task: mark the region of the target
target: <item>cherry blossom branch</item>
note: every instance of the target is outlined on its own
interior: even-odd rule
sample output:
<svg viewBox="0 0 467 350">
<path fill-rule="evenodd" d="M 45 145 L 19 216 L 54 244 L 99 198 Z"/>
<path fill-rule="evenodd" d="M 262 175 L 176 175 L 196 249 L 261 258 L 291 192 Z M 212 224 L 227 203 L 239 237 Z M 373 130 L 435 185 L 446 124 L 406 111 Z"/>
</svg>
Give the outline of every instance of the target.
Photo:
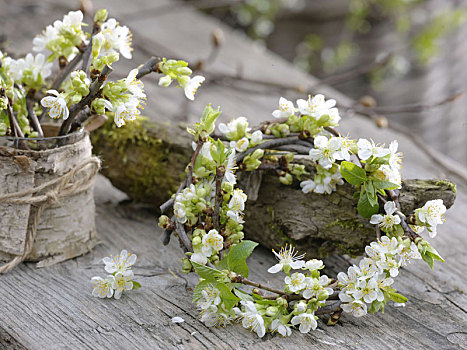
<svg viewBox="0 0 467 350">
<path fill-rule="evenodd" d="M 188 237 L 185 231 L 184 226 L 184 225 L 175 220 L 176 230 L 176 231 L 178 234 L 180 242 L 186 250 L 191 252 L 193 251 L 192 246 L 191 240 Z"/>
<path fill-rule="evenodd" d="M 112 68 L 106 65 L 105 65 L 100 74 L 91 84 L 89 90 L 89 94 L 85 97 L 79 102 L 71 106 L 69 110 L 69 117 L 63 123 L 59 131 L 59 135 L 66 135 L 69 131 L 72 123 L 79 112 L 86 106 L 90 105 L 91 103 L 97 95 L 108 76 L 112 72 Z"/>
<path fill-rule="evenodd" d="M 340 307 L 342 303 L 341 301 L 338 301 L 334 303 L 333 304 L 324 306 L 325 307 L 321 307 L 317 310 L 316 310 L 314 314 L 318 316 L 319 315 L 324 315 L 326 314 L 339 312 L 340 309 L 341 311 L 341 307 Z"/>
</svg>

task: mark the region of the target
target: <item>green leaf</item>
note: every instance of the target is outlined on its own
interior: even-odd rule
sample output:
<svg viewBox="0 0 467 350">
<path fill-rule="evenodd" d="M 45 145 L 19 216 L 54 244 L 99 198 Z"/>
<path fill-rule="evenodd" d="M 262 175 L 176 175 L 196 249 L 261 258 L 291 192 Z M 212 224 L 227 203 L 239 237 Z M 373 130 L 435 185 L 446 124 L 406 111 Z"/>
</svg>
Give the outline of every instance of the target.
<svg viewBox="0 0 467 350">
<path fill-rule="evenodd" d="M 229 287 L 226 284 L 222 283 L 218 283 L 216 286 L 219 290 L 221 293 L 221 298 L 223 303 L 228 310 L 229 310 L 237 304 L 240 300 L 237 296 L 233 294 Z"/>
<path fill-rule="evenodd" d="M 378 202 L 376 192 L 374 187 L 371 181 L 370 182 L 366 182 L 364 185 L 367 196 L 369 203 L 372 207 L 378 204 Z"/>
<path fill-rule="evenodd" d="M 433 259 L 441 262 L 445 262 L 445 261 L 435 249 L 430 245 L 428 245 L 426 249 L 426 253 L 429 253 L 430 255 Z"/>
<path fill-rule="evenodd" d="M 376 180 L 372 180 L 374 187 L 378 190 L 385 190 L 383 189 L 389 190 L 393 190 L 398 188 L 400 186 L 398 185 L 388 181 L 383 180 L 379 180 L 375 179 Z"/>
<path fill-rule="evenodd" d="M 360 197 L 357 208 L 360 215 L 365 218 L 369 218 L 374 214 L 378 213 L 379 209 L 379 205 L 378 204 L 374 205 L 371 205 L 369 201 L 368 196 L 366 192 L 365 193 L 361 192 L 363 193 Z"/>
<path fill-rule="evenodd" d="M 389 292 L 390 299 L 395 302 L 398 303 L 404 303 L 408 301 L 408 299 L 404 296 L 398 293 L 394 292 Z"/>
<path fill-rule="evenodd" d="M 246 301 L 254 301 L 254 299 L 250 294 L 246 293 L 239 289 L 236 289 L 236 287 L 233 291 L 241 300 Z"/>
<path fill-rule="evenodd" d="M 249 240 L 245 240 L 240 243 L 230 248 L 229 252 L 227 253 L 217 266 L 220 269 L 227 269 L 231 271 L 235 272 L 245 277 L 248 277 L 249 271 L 248 267 L 246 263 L 246 259 L 250 256 L 254 249 L 258 244 L 258 243 Z"/>
<path fill-rule="evenodd" d="M 133 288 L 131 289 L 135 290 L 141 288 L 141 284 L 139 282 L 135 281 L 133 281 Z"/>
<path fill-rule="evenodd" d="M 422 254 L 422 259 L 429 265 L 432 270 L 433 268 L 434 262 L 433 258 L 430 253 L 426 252 Z"/>
<path fill-rule="evenodd" d="M 197 263 L 192 261 L 192 264 L 194 268 L 196 273 L 202 278 L 209 282 L 216 282 L 218 278 L 223 278 L 224 274 L 220 271 Z"/>
<path fill-rule="evenodd" d="M 379 302 L 381 301 L 374 300 L 376 301 L 373 301 L 369 309 L 368 308 L 368 313 L 375 313 L 379 311 L 383 306 L 384 308 L 385 301 Z"/>
<path fill-rule="evenodd" d="M 351 162 L 343 161 L 340 168 L 341 174 L 344 179 L 349 183 L 355 186 L 359 186 L 360 185 L 367 180 L 366 171 L 357 165 Z"/>
</svg>

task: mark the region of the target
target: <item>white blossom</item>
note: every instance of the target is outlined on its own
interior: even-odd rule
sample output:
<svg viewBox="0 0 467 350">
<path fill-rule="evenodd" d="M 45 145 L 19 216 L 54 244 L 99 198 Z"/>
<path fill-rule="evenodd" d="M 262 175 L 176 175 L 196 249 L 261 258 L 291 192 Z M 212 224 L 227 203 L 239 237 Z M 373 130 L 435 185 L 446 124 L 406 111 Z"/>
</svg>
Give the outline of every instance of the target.
<svg viewBox="0 0 467 350">
<path fill-rule="evenodd" d="M 354 265 L 348 268 L 347 274 L 343 272 L 339 272 L 337 276 L 339 284 L 341 285 L 341 292 L 339 293 L 351 293 L 355 292 L 358 281 L 359 273 L 360 275 L 360 270 L 358 266 Z"/>
<path fill-rule="evenodd" d="M 353 293 L 353 297 L 356 299 L 363 299 L 364 302 L 370 304 L 375 300 L 378 298 L 379 293 L 377 293 L 378 287 L 377 280 L 373 277 L 367 280 L 362 280 L 357 283 L 357 290 Z M 383 295 L 383 299 L 384 301 L 384 297 Z M 378 300 L 381 301 L 383 300 Z"/>
<path fill-rule="evenodd" d="M 335 161 L 343 159 L 340 151 L 342 144 L 342 140 L 338 137 L 332 137 L 328 140 L 326 136 L 319 135 L 314 140 L 314 144 L 315 148 L 310 150 L 309 153 L 310 157 L 315 161 L 316 161 L 325 169 L 330 169 Z"/>
<path fill-rule="evenodd" d="M 207 256 L 201 252 L 197 252 L 199 253 L 193 253 L 191 257 L 190 256 L 190 260 L 201 265 L 206 265 L 208 260 L 207 261 Z"/>
<path fill-rule="evenodd" d="M 198 89 L 205 80 L 205 77 L 201 76 L 197 75 L 199 76 L 195 76 L 188 81 L 183 87 L 184 89 L 185 95 L 188 99 L 193 101 L 196 93 Z"/>
<path fill-rule="evenodd" d="M 279 319 L 274 319 L 271 324 L 270 327 L 270 329 L 271 333 L 276 332 L 277 332 L 283 337 L 289 336 L 292 334 L 292 330 L 291 329 L 287 324 L 283 324 Z"/>
<path fill-rule="evenodd" d="M 137 98 L 141 100 L 146 98 L 146 94 L 144 92 L 144 85 L 141 80 L 137 79 L 136 76 L 138 73 L 138 69 L 134 69 L 129 72 L 129 73 L 126 79 L 125 80 L 125 85 L 128 90 Z"/>
<path fill-rule="evenodd" d="M 305 288 L 306 288 L 307 284 L 306 277 L 304 274 L 300 273 L 294 273 L 290 276 L 286 276 L 285 279 L 285 283 L 290 291 L 293 292 L 297 292 Z"/>
<path fill-rule="evenodd" d="M 243 301 L 239 302 L 244 306 L 245 311 L 239 313 L 239 316 L 242 320 L 242 327 L 249 329 L 254 332 L 261 338 L 265 335 L 266 329 L 265 330 L 264 320 L 257 310 L 254 303 L 251 301 Z"/>
<path fill-rule="evenodd" d="M 386 214 L 385 216 L 378 214 L 372 215 L 371 220 L 370 218 L 370 223 L 379 225 L 382 229 L 386 231 L 394 229 L 396 225 L 400 224 L 401 220 L 398 215 L 393 215 L 396 210 L 397 210 L 395 202 L 389 201 L 385 203 L 384 207 Z"/>
<path fill-rule="evenodd" d="M 425 204 L 422 208 L 417 210 L 418 218 L 422 223 L 429 225 L 427 228 L 429 232 L 431 238 L 435 237 L 437 233 L 436 229 L 437 225 L 444 223 L 444 213 L 446 212 L 446 208 L 443 203 L 444 200 L 438 199 L 436 200 L 431 200 L 425 203 Z"/>
<path fill-rule="evenodd" d="M 317 323 L 315 317 L 313 313 L 302 313 L 301 315 L 295 316 L 291 319 L 291 324 L 294 325 L 300 325 L 298 330 L 302 333 L 307 333 L 311 330 L 315 330 L 317 327 Z"/>
<path fill-rule="evenodd" d="M 344 312 L 350 313 L 355 317 L 359 317 L 363 316 L 367 314 L 367 306 L 364 302 L 360 300 L 356 300 L 347 294 L 345 293 L 341 293 L 340 292 L 339 297 L 343 303 L 343 304 L 340 305 Z"/>
<path fill-rule="evenodd" d="M 244 152 L 248 149 L 249 143 L 249 142 L 248 138 L 244 137 L 237 141 L 231 141 L 230 143 L 230 147 L 236 149 L 236 151 L 240 152 Z"/>
<path fill-rule="evenodd" d="M 324 265 L 322 260 L 314 259 L 313 259 L 306 261 L 306 262 L 303 268 L 304 269 L 312 271 L 321 269 L 325 266 Z"/>
<path fill-rule="evenodd" d="M 133 266 L 137 259 L 137 256 L 134 254 L 128 254 L 127 250 L 123 249 L 119 255 L 102 258 L 105 265 L 105 271 L 109 273 L 119 272 L 123 272 L 132 268 L 130 267 Z"/>
<path fill-rule="evenodd" d="M 295 110 L 294 103 L 282 97 L 280 97 L 279 104 L 279 109 L 272 112 L 272 115 L 276 118 L 285 118 L 295 114 Z"/>
<path fill-rule="evenodd" d="M 57 119 L 61 117 L 65 120 L 69 117 L 69 111 L 65 100 L 62 94 L 55 90 L 49 90 L 45 92 L 54 96 L 47 96 L 41 99 L 41 105 L 49 109 L 48 113 L 51 118 Z"/>
<path fill-rule="evenodd" d="M 260 143 L 262 143 L 261 142 L 263 138 L 263 133 L 259 130 L 258 130 L 254 132 L 253 131 L 250 142 L 252 145 L 256 145 Z"/>
<path fill-rule="evenodd" d="M 117 127 L 120 127 L 126 124 L 127 121 L 134 121 L 141 112 L 137 107 L 141 104 L 137 98 L 131 98 L 128 102 L 119 104 L 115 112 L 114 121 Z M 113 107 L 112 110 L 113 112 Z"/>
<path fill-rule="evenodd" d="M 111 18 L 101 25 L 101 32 L 105 38 L 105 42 L 102 47 L 102 54 L 107 55 L 111 53 L 116 51 L 121 53 L 124 58 L 130 59 L 132 58 L 131 37 L 131 33 L 128 27 L 118 25 L 118 22 L 113 18 Z"/>
<path fill-rule="evenodd" d="M 397 185 L 398 185 L 398 188 L 401 188 L 401 184 L 402 182 L 400 170 L 392 168 L 392 167 L 386 164 L 382 164 L 379 168 L 376 175 L 382 179 L 383 180 L 388 181 Z"/>
<path fill-rule="evenodd" d="M 213 249 L 216 252 L 220 251 L 223 247 L 223 243 L 224 241 L 223 237 L 219 234 L 217 230 L 213 229 L 203 236 L 202 241 L 202 252 L 206 257 L 210 257 L 212 254 Z"/>
<path fill-rule="evenodd" d="M 340 171 L 337 171 L 331 175 L 323 176 L 321 175 L 315 176 L 314 180 L 306 180 L 301 182 L 300 185 L 304 193 L 314 192 L 320 194 L 325 194 L 323 193 L 330 194 L 336 190 L 336 186 L 344 184 Z"/>
<path fill-rule="evenodd" d="M 31 71 L 33 79 L 36 81 L 39 77 L 39 74 L 42 79 L 46 79 L 51 75 L 53 63 L 48 63 L 45 56 L 41 52 L 35 56 L 30 53 L 28 53 L 25 57 L 17 60 L 11 60 L 9 64 L 10 68 L 9 70 L 12 78 L 16 80 L 20 80 L 23 76 L 25 71 Z"/>
<path fill-rule="evenodd" d="M 133 271 L 129 270 L 124 270 L 126 271 L 120 271 L 115 274 L 115 291 L 114 295 L 115 299 L 120 299 L 122 293 L 126 290 L 132 290 L 133 288 L 133 282 L 132 280 L 134 277 Z"/>
<path fill-rule="evenodd" d="M 211 327 L 216 327 L 220 326 L 224 327 L 229 324 L 230 324 L 233 319 L 230 315 L 224 312 L 220 312 L 216 306 L 212 305 L 211 306 L 201 312 L 201 316 L 200 321 L 204 323 L 206 326 Z"/>
<path fill-rule="evenodd" d="M 275 265 L 268 269 L 268 273 L 276 273 L 287 267 L 294 269 L 299 269 L 303 267 L 305 263 L 303 260 L 304 254 L 300 255 L 296 255 L 298 254 L 291 245 L 288 247 L 286 246 L 281 248 L 280 252 L 278 253 L 272 250 L 279 262 Z"/>
<path fill-rule="evenodd" d="M 390 143 L 389 148 L 390 154 L 389 163 L 390 167 L 394 170 L 398 170 L 399 171 L 401 167 L 402 158 L 403 156 L 401 152 L 397 152 L 398 146 L 398 140 L 394 140 Z"/>
<path fill-rule="evenodd" d="M 358 155 L 360 159 L 365 160 L 366 160 L 373 156 L 376 157 L 383 157 L 389 154 L 391 150 L 375 145 L 374 141 L 370 141 L 360 138 L 357 143 L 358 149 Z"/>
<path fill-rule="evenodd" d="M 238 223 L 242 223 L 244 222 L 242 218 L 243 214 L 243 210 L 245 209 L 245 203 L 247 199 L 247 195 L 240 189 L 235 189 L 231 198 L 228 205 L 229 209 L 227 212 L 227 216 L 233 220 Z"/>
<path fill-rule="evenodd" d="M 111 298 L 113 295 L 115 287 L 115 277 L 111 275 L 110 275 L 103 279 L 100 277 L 94 277 L 90 280 L 93 282 L 94 286 L 92 293 L 93 297 L 106 298 Z"/>
<path fill-rule="evenodd" d="M 244 117 L 239 117 L 232 120 L 228 123 L 227 124 L 223 123 L 220 123 L 218 127 L 219 131 L 223 134 L 225 134 L 228 139 L 237 139 L 242 138 L 244 134 L 250 130 L 252 129 L 248 127 L 248 122 L 246 118 Z"/>
<path fill-rule="evenodd" d="M 236 168 L 236 154 L 235 149 L 231 148 L 227 160 L 227 164 L 225 168 L 224 178 L 223 180 L 228 182 L 232 184 L 236 184 L 236 177 L 234 173 L 234 171 Z"/>
<path fill-rule="evenodd" d="M 326 101 L 324 95 L 318 94 L 314 96 L 309 96 L 308 100 L 301 99 L 297 100 L 297 105 L 300 113 L 304 115 L 308 115 L 313 117 L 318 118 L 323 115 L 328 114 L 330 109 L 336 105 L 336 101 L 332 99 Z"/>
<path fill-rule="evenodd" d="M 329 294 L 327 295 L 332 295 L 333 293 L 333 289 L 331 288 L 326 288 L 329 284 L 329 280 L 328 276 L 324 275 L 323 275 L 318 278 L 314 278 L 308 277 L 306 279 L 306 288 L 303 292 L 303 296 L 305 299 L 309 299 L 317 296 L 320 292 L 324 290 Z"/>
<path fill-rule="evenodd" d="M 216 306 L 220 304 L 221 303 L 220 290 L 215 287 L 211 284 L 208 284 L 201 292 L 201 298 L 196 301 L 196 304 L 199 309 L 203 310 L 207 309 L 211 306 Z"/>
<path fill-rule="evenodd" d="M 46 27 L 46 28 L 42 33 L 41 35 L 37 35 L 33 40 L 33 51 L 40 52 L 44 51 L 49 43 L 57 39 L 58 37 L 58 32 L 57 28 L 51 25 L 50 25 Z"/>
</svg>

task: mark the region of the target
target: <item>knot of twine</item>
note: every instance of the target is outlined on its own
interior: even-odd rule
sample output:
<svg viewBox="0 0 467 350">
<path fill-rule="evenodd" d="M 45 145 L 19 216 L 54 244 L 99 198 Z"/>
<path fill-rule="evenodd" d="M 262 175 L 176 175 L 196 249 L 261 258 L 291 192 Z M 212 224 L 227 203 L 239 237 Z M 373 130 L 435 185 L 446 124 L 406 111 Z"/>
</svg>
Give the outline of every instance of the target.
<svg viewBox="0 0 467 350">
<path fill-rule="evenodd" d="M 30 204 L 37 208 L 32 219 L 32 223 L 26 234 L 23 253 L 15 256 L 12 260 L 0 267 L 0 274 L 7 272 L 22 262 L 32 250 L 37 231 L 39 219 L 44 209 L 59 202 L 61 198 L 79 193 L 85 191 L 93 186 L 95 177 L 100 169 L 100 159 L 94 156 L 78 164 L 68 172 L 52 180 L 27 190 L 0 195 L 0 203 L 11 204 Z M 75 176 L 82 173 L 85 175 L 75 180 Z M 88 169 L 91 169 L 87 174 Z"/>
</svg>

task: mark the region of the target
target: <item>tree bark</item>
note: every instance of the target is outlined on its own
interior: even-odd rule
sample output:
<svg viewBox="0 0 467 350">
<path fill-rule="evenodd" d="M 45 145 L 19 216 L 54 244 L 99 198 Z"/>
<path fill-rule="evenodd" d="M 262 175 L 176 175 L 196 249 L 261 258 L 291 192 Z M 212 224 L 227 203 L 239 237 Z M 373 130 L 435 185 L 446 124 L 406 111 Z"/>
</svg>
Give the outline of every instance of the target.
<svg viewBox="0 0 467 350">
<path fill-rule="evenodd" d="M 281 185 L 275 172 L 265 171 L 238 173 L 239 184 L 248 195 L 245 223 L 245 233 L 247 237 L 259 242 L 265 247 L 277 249 L 289 242 L 302 251 L 306 251 L 313 257 L 324 257 L 333 253 L 341 254 L 358 255 L 362 253 L 365 246 L 376 238 L 374 225 L 357 213 L 357 200 L 352 197 L 355 189 L 347 183 L 341 186 L 332 195 L 304 194 L 300 189 L 299 182 L 295 181 L 291 186 Z M 109 178 L 114 186 L 127 193 L 132 200 L 149 204 L 156 209 L 177 190 L 193 151 L 190 138 L 183 133 L 184 126 L 150 121 L 129 124 L 117 130 L 110 122 L 93 134 L 94 150 L 103 157 L 103 174 Z M 425 201 L 441 198 L 448 209 L 453 204 L 456 195 L 455 185 L 451 182 L 437 179 L 429 180 L 414 180 L 403 180 L 400 200 L 403 212 L 409 214 L 415 209 L 424 205 Z M 304 164 L 309 172 L 314 172 L 313 161 L 302 158 L 295 161 Z"/>
</svg>

